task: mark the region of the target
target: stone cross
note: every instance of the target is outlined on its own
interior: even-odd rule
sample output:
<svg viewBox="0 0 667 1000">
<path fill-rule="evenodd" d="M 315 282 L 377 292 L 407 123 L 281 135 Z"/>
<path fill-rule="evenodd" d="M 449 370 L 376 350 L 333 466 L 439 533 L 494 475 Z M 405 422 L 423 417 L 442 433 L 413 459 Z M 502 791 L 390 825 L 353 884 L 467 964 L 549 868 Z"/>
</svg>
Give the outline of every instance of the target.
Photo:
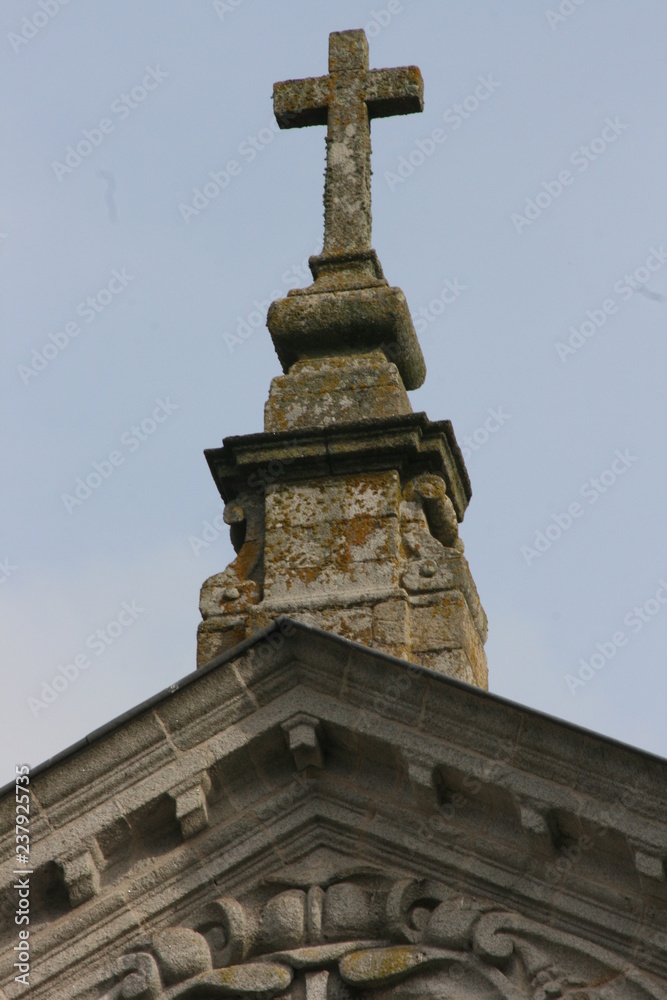
<svg viewBox="0 0 667 1000">
<path fill-rule="evenodd" d="M 319 261 L 350 261 L 368 259 L 371 252 L 370 119 L 415 112 L 423 110 L 423 81 L 418 66 L 369 70 L 368 42 L 363 29 L 331 33 L 329 37 L 329 74 L 325 76 L 275 83 L 273 95 L 275 117 L 281 128 L 327 124 L 327 156 L 324 200 L 325 212 L 325 229 L 323 254 Z"/>
</svg>

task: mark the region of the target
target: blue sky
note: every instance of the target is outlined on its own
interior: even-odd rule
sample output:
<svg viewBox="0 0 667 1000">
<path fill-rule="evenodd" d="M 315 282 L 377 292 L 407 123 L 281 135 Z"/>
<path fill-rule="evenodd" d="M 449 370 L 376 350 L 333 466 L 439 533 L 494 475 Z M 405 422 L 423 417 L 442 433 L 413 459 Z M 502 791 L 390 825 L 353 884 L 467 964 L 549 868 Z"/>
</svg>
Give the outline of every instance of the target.
<svg viewBox="0 0 667 1000">
<path fill-rule="evenodd" d="M 2 282 L 3 512 L 0 552 L 3 704 L 11 710 L 0 740 L 1 781 L 11 778 L 16 761 L 36 764 L 194 669 L 199 586 L 234 556 L 226 532 L 215 525 L 222 507 L 202 453 L 225 436 L 260 431 L 269 384 L 280 368 L 262 319 L 271 298 L 307 281 L 303 261 L 321 247 L 324 129 L 276 130 L 270 105 L 273 81 L 326 73 L 329 31 L 366 27 L 372 66 L 420 65 L 425 81 L 425 113 L 373 122 L 373 241 L 388 279 L 404 290 L 419 332 L 429 374 L 411 404 L 434 420 L 450 418 L 465 453 L 474 495 L 460 533 L 490 624 L 487 648 L 491 691 L 656 753 L 666 754 L 667 545 L 664 370 L 667 359 L 667 142 L 664 125 L 666 7 L 657 0 L 582 0 L 379 1 L 149 0 L 131 5 L 90 0 L 4 0 L 0 13 L 1 79 L 5 102 L 1 124 L 0 245 Z M 46 682 L 66 678 L 51 705 L 34 710 Z"/>
</svg>

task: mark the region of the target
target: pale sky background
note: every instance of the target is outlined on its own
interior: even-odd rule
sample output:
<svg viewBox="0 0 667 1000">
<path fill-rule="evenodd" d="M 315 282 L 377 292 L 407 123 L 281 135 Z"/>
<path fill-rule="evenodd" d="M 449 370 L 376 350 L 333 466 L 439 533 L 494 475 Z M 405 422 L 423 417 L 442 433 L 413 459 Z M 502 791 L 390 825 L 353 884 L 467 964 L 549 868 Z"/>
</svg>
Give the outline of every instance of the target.
<svg viewBox="0 0 667 1000">
<path fill-rule="evenodd" d="M 373 67 L 419 65 L 425 80 L 425 113 L 373 122 L 373 242 L 390 282 L 403 288 L 419 329 L 429 375 L 411 403 L 434 420 L 450 418 L 462 448 L 477 433 L 467 461 L 474 494 L 461 533 L 490 626 L 487 648 L 491 691 L 657 754 L 667 752 L 665 661 L 667 642 L 667 548 L 664 525 L 667 488 L 665 364 L 667 360 L 667 143 L 665 125 L 667 7 L 662 0 L 476 0 L 376 0 L 136 0 L 3 0 L 0 9 L 1 84 L 2 432 L 3 515 L 0 542 L 3 716 L 0 781 L 9 780 L 18 761 L 35 765 L 194 670 L 199 585 L 234 557 L 227 533 L 209 527 L 206 547 L 195 544 L 222 509 L 202 452 L 226 436 L 260 431 L 270 381 L 280 370 L 268 333 L 252 314 L 294 284 L 303 259 L 321 247 L 324 128 L 272 131 L 271 85 L 278 80 L 326 73 L 328 32 L 366 26 Z M 28 705 L 63 668 L 85 654 L 91 664 L 35 716 Z M 115 451 L 118 464 L 83 503 L 67 508 L 63 498 Z M 240 169 L 197 215 L 182 209 L 232 159 Z M 88 637 L 117 620 L 124 602 L 137 610 L 107 647 Z M 613 652 L 583 684 L 570 683 L 598 645 Z M 62 169 L 67 150 L 85 140 L 86 129 L 96 142 Z M 557 350 L 588 317 L 594 317 L 570 354 Z M 574 503 L 580 513 L 563 531 L 552 521 Z M 536 533 L 551 525 L 549 549 L 533 555 Z M 484 421 L 499 408 L 506 415 L 490 434 Z M 448 280 L 460 293 L 438 299 Z M 146 421 L 143 442 L 129 429 Z M 234 345 L 238 327 L 253 334 Z M 85 310 L 91 295 L 101 311 Z"/>
</svg>

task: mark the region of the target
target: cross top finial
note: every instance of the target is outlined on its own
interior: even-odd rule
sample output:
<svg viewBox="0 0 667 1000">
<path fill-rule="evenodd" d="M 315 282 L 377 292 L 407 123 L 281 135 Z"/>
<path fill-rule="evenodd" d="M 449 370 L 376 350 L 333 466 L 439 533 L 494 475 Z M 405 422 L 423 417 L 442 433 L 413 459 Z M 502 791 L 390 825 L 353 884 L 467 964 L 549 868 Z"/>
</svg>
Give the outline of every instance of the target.
<svg viewBox="0 0 667 1000">
<path fill-rule="evenodd" d="M 423 80 L 417 66 L 389 69 L 369 69 L 368 41 L 363 29 L 331 33 L 329 37 L 329 72 L 327 76 L 275 83 L 273 97 L 275 115 L 280 128 L 301 127 L 318 124 L 327 125 L 327 157 L 324 199 L 325 213 L 324 247 L 321 257 L 310 259 L 314 275 L 351 275 L 354 282 L 360 279 L 382 279 L 382 273 L 371 245 L 370 119 L 414 112 L 423 110 Z"/>
</svg>

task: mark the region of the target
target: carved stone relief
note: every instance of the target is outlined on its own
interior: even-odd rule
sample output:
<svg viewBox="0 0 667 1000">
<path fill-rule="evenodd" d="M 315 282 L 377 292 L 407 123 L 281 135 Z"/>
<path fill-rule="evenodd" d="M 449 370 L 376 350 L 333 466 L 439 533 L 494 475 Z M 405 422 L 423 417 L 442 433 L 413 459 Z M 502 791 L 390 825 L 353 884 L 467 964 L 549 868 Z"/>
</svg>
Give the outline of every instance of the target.
<svg viewBox="0 0 667 1000">
<path fill-rule="evenodd" d="M 284 997 L 293 1000 L 345 1000 L 367 996 L 379 1000 L 405 1000 L 430 996 L 439 1000 L 523 1000 L 664 1000 L 665 993 L 657 983 L 606 950 L 483 900 L 460 896 L 436 882 L 403 879 L 393 882 L 377 877 L 286 889 L 259 904 L 245 904 L 226 897 L 210 903 L 190 927 L 163 929 L 119 959 L 115 984 L 104 1000 L 202 1000 L 219 997 Z"/>
</svg>

